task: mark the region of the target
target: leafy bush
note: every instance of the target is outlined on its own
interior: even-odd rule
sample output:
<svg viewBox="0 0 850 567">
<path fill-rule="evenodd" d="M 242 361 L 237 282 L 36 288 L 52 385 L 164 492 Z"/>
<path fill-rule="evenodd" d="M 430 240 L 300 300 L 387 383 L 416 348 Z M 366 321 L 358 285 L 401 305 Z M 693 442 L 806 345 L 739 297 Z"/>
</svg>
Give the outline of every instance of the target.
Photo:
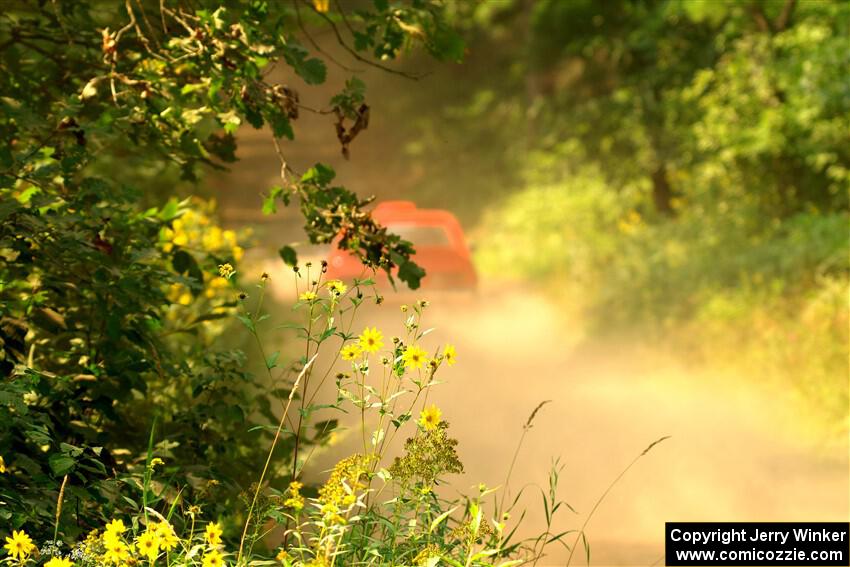
<svg viewBox="0 0 850 567">
<path fill-rule="evenodd" d="M 489 94 L 502 105 L 529 110 L 518 119 L 498 125 L 499 134 L 530 131 L 523 154 L 505 157 L 522 163 L 523 189 L 504 198 L 482 223 L 479 236 L 489 244 L 477 255 L 485 270 L 543 284 L 581 311 L 593 332 L 633 330 L 676 352 L 695 355 L 714 364 L 737 364 L 735 375 L 775 376 L 795 387 L 835 418 L 847 420 L 847 284 L 850 279 L 848 112 L 848 55 L 846 33 L 850 10 L 843 2 L 708 3 L 568 2 L 539 1 L 523 21 L 508 11 L 493 15 L 494 36 L 522 29 L 529 39 L 527 52 L 515 51 L 505 68 L 524 67 L 522 96 L 514 84 Z M 475 109 L 478 100 L 473 95 L 466 105 Z M 845 301 L 836 300 L 843 286 Z"/>
<path fill-rule="evenodd" d="M 641 328 L 643 333 L 682 353 L 695 355 L 714 364 L 728 364 L 749 375 L 778 377 L 825 410 L 830 419 L 845 419 L 848 396 L 846 381 L 847 310 L 846 295 L 850 272 L 847 213 L 799 213 L 784 220 L 765 224 L 748 202 L 709 213 L 704 207 L 684 208 L 674 222 L 652 223 L 638 212 L 639 199 L 625 193 L 618 197 L 593 170 L 586 169 L 561 182 L 529 188 L 505 200 L 501 207 L 485 217 L 481 230 L 491 244 L 477 253 L 478 264 L 486 271 L 536 281 L 582 313 L 589 328 L 597 332 Z"/>
<path fill-rule="evenodd" d="M 71 2 L 51 3 L 21 2 L 7 8 L 0 23 L 0 389 L 0 451 L 7 474 L 0 475 L 0 535 L 25 524 L 39 537 L 53 530 L 55 503 L 60 492 L 71 502 L 59 518 L 63 533 L 74 535 L 99 524 L 117 505 L 143 507 L 148 495 L 142 483 L 153 423 L 169 439 L 156 450 L 185 464 L 168 470 L 186 498 L 209 496 L 214 510 L 225 510 L 244 487 L 238 462 L 255 454 L 257 445 L 245 441 L 249 429 L 275 420 L 269 405 L 258 404 L 250 415 L 243 410 L 255 397 L 259 383 L 243 369 L 241 353 L 210 350 L 210 339 L 222 331 L 222 317 L 236 306 L 235 290 L 211 275 L 218 264 L 236 263 L 242 251 L 235 237 L 220 230 L 197 202 L 171 200 L 174 180 L 197 181 L 202 166 L 219 168 L 234 160 L 238 126 L 270 127 L 276 148 L 280 137 L 293 139 L 293 124 L 304 106 L 294 88 L 269 82 L 268 71 L 275 61 L 310 85 L 325 82 L 327 66 L 296 41 L 303 22 L 336 28 L 339 15 L 329 16 L 329 3 L 202 2 L 191 9 L 175 3 L 142 1 L 133 3 Z M 281 153 L 281 185 L 268 190 L 264 211 L 296 200 L 304 215 L 309 239 L 327 243 L 344 228 L 345 245 L 382 270 L 399 268 L 397 277 L 415 289 L 423 272 L 409 260 L 413 247 L 377 226 L 363 207 L 369 202 L 332 183 L 333 171 L 321 164 L 297 176 Z M 400 6 L 379 2 L 345 21 L 357 38 L 349 52 L 364 62 L 383 67 L 358 51 L 388 60 L 417 42 L 439 58 L 457 60 L 463 44 L 442 21 L 442 7 L 417 1 Z M 355 79 L 329 105 L 343 150 L 369 122 L 363 84 Z M 284 248 L 281 255 L 294 263 L 294 250 Z"/>
</svg>

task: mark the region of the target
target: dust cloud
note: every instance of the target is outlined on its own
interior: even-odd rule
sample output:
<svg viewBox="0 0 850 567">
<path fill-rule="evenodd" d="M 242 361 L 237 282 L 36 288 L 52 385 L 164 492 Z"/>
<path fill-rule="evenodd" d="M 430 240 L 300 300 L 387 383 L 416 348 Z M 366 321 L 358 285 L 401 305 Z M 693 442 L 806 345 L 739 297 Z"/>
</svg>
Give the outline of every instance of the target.
<svg viewBox="0 0 850 567">
<path fill-rule="evenodd" d="M 551 459 L 561 457 L 560 496 L 578 512 L 560 512 L 554 530 L 578 529 L 594 504 L 616 476 L 655 439 L 671 436 L 639 461 L 613 489 L 587 526 L 592 565 L 662 565 L 665 521 L 847 521 L 850 517 L 850 466 L 846 431 L 840 438 L 813 426 L 787 392 L 751 377 L 714 375 L 699 367 L 689 367 L 627 339 L 601 339 L 585 336 L 580 322 L 566 316 L 564 308 L 532 288 L 486 279 L 475 295 L 422 294 L 431 303 L 422 326 L 436 328 L 428 337 L 430 347 L 450 341 L 458 348 L 458 364 L 440 371 L 445 382 L 432 391 L 429 401 L 439 405 L 457 440 L 466 473 L 452 478 L 449 489 L 473 494 L 480 482 L 500 487 L 528 414 L 543 400 L 553 401 L 542 409 L 522 448 L 509 486 L 512 494 L 527 485 L 546 487 Z M 261 249 L 253 265 L 270 273 L 281 302 L 292 301 L 291 276 L 274 253 L 277 246 L 304 238 L 297 212 L 286 208 L 270 218 L 259 215 L 260 190 L 279 182 L 279 162 L 266 131 L 240 130 L 240 164 L 230 173 L 209 181 L 221 204 L 222 219 L 230 226 L 250 224 Z M 288 160 L 300 171 L 317 159 L 336 166 L 342 182 L 363 195 L 376 194 L 380 200 L 408 195 L 415 184 L 411 173 L 390 158 L 399 152 L 393 109 L 383 108 L 358 144 L 356 158 L 342 160 L 324 116 L 305 116 L 297 125 L 299 143 L 283 147 Z M 401 333 L 403 317 L 397 307 L 407 296 L 360 315 L 360 325 L 378 326 L 387 337 Z M 362 446 L 354 434 L 310 461 L 307 477 L 319 482 L 337 459 Z M 538 533 L 544 525 L 539 491 L 528 488 L 519 506 L 529 511 L 518 533 L 526 536 Z M 372 76 L 376 101 L 389 105 L 398 90 L 391 77 Z M 552 546 L 542 565 L 564 565 L 567 552 Z M 302 260 L 321 258 L 323 251 L 299 247 Z M 328 97 L 338 85 L 328 85 L 317 92 Z M 354 426 L 353 417 L 342 417 L 343 425 Z M 289 317 L 288 307 L 272 317 Z M 397 452 L 403 440 L 397 439 L 393 450 Z"/>
<path fill-rule="evenodd" d="M 559 316 L 561 309 L 540 293 L 489 281 L 477 294 L 424 294 L 430 302 L 421 325 L 436 329 L 423 341 L 430 349 L 449 341 L 457 346 L 458 364 L 440 370 L 443 383 L 434 388 L 429 399 L 440 407 L 458 444 L 466 473 L 451 478 L 449 490 L 474 495 L 479 482 L 501 487 L 527 415 L 543 400 L 552 400 L 539 413 L 519 455 L 510 485 L 511 496 L 524 486 L 528 487 L 512 517 L 518 519 L 523 508 L 528 512 L 518 533 L 528 537 L 545 528 L 539 491 L 533 485 L 546 489 L 551 459 L 559 457 L 563 466 L 558 494 L 578 512 L 561 511 L 552 530 L 578 529 L 597 499 L 620 472 L 652 442 L 663 436 L 672 436 L 645 455 L 611 491 L 586 528 L 593 565 L 652 565 L 662 562 L 665 521 L 846 521 L 850 517 L 847 444 L 816 429 L 781 390 L 728 376 L 712 376 L 622 342 L 583 337 L 579 326 Z M 387 337 L 402 333 L 401 301 L 393 297 L 386 304 L 358 314 L 359 323 L 379 326 Z M 309 462 L 306 477 L 319 481 L 338 458 L 362 447 L 359 435 L 353 435 Z M 554 545 L 540 564 L 564 565 L 568 553 Z M 342 424 L 357 432 L 360 418 L 341 416 Z M 397 453 L 403 441 L 399 437 L 390 453 Z M 584 563 L 580 552 L 572 562 Z"/>
</svg>

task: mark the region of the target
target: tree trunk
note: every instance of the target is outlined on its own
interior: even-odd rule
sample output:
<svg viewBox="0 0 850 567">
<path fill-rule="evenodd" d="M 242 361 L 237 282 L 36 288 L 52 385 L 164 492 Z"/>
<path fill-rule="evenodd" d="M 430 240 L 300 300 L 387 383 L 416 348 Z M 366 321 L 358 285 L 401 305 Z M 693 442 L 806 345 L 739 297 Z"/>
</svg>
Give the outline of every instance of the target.
<svg viewBox="0 0 850 567">
<path fill-rule="evenodd" d="M 661 163 L 652 174 L 651 178 L 653 183 L 652 196 L 656 211 L 666 216 L 673 216 L 674 212 L 672 206 L 672 190 L 669 181 L 665 164 Z"/>
</svg>

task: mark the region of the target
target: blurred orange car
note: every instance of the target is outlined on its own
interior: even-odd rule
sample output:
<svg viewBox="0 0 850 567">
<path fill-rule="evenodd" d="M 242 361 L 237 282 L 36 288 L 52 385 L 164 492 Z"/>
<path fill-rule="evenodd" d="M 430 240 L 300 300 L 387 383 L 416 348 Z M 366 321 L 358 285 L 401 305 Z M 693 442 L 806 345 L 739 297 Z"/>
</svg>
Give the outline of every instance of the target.
<svg viewBox="0 0 850 567">
<path fill-rule="evenodd" d="M 477 277 L 461 226 L 455 216 L 448 211 L 436 209 L 419 209 L 412 201 L 388 201 L 378 205 L 372 213 L 374 220 L 404 240 L 413 243 L 416 252 L 412 259 L 427 272 L 421 283 L 423 289 L 472 290 L 477 286 Z M 328 278 L 348 280 L 363 276 L 363 265 L 357 257 L 348 251 L 338 249 L 339 237 L 333 243 L 328 260 Z M 382 287 L 389 282 L 382 271 L 377 277 L 377 283 Z"/>
</svg>

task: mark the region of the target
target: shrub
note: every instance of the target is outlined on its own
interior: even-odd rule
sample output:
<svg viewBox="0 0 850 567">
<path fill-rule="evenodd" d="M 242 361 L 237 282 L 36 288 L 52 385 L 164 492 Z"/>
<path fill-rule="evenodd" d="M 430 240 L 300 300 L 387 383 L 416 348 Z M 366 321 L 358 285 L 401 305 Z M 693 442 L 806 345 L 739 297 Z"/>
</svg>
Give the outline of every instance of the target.
<svg viewBox="0 0 850 567">
<path fill-rule="evenodd" d="M 209 350 L 209 338 L 221 330 L 222 316 L 237 304 L 233 298 L 222 300 L 223 281 L 209 276 L 215 265 L 237 262 L 242 246 L 213 224 L 197 202 L 174 200 L 174 182 L 197 182 L 203 167 L 221 168 L 235 160 L 236 130 L 242 124 L 271 127 L 272 145 L 294 137 L 293 125 L 303 105 L 295 88 L 270 82 L 268 71 L 274 61 L 311 86 L 326 81 L 326 65 L 297 42 L 302 22 L 336 27 L 327 2 L 291 3 L 224 1 L 223 5 L 134 2 L 17 3 L 5 10 L 0 26 L 0 430 L 0 454 L 10 472 L 0 476 L 0 536 L 25 524 L 40 537 L 53 530 L 53 505 L 61 489 L 73 505 L 64 507 L 61 530 L 71 536 L 99 524 L 118 505 L 143 506 L 148 493 L 142 487 L 152 422 L 170 439 L 161 449 L 186 465 L 169 471 L 187 495 L 207 495 L 214 483 L 216 505 L 224 510 L 243 488 L 236 464 L 257 449 L 243 439 L 251 427 L 265 425 L 271 409 L 261 404 L 248 416 L 242 410 L 256 394 L 256 381 L 243 369 L 241 353 Z M 268 188 L 263 210 L 271 213 L 279 203 L 299 205 L 310 241 L 327 242 L 345 229 L 345 245 L 382 270 L 399 267 L 398 277 L 415 288 L 424 272 L 409 260 L 413 246 L 379 227 L 363 209 L 368 201 L 333 183 L 334 171 L 320 164 L 298 176 L 281 156 L 281 185 Z M 404 6 L 377 5 L 358 13 L 355 56 L 383 68 L 365 54 L 389 60 L 416 42 L 441 59 L 458 60 L 463 42 L 444 24 L 440 6 L 414 2 Z M 354 77 L 329 104 L 336 132 L 346 156 L 353 138 L 369 123 L 364 84 Z M 285 247 L 280 253 L 292 263 L 295 251 Z"/>
<path fill-rule="evenodd" d="M 773 379 L 796 389 L 833 421 L 847 419 L 847 316 L 846 293 L 850 269 L 847 213 L 811 210 L 766 223 L 759 213 L 757 198 L 741 198 L 734 207 L 699 201 L 679 211 L 677 219 L 660 222 L 646 219 L 629 190 L 617 196 L 598 173 L 587 167 L 558 182 L 529 186 L 486 216 L 481 231 L 490 243 L 476 255 L 484 271 L 536 282 L 582 315 L 591 332 L 622 332 L 640 328 L 642 334 L 682 355 L 692 355 L 711 364 L 731 367 L 735 373 Z"/>
</svg>

